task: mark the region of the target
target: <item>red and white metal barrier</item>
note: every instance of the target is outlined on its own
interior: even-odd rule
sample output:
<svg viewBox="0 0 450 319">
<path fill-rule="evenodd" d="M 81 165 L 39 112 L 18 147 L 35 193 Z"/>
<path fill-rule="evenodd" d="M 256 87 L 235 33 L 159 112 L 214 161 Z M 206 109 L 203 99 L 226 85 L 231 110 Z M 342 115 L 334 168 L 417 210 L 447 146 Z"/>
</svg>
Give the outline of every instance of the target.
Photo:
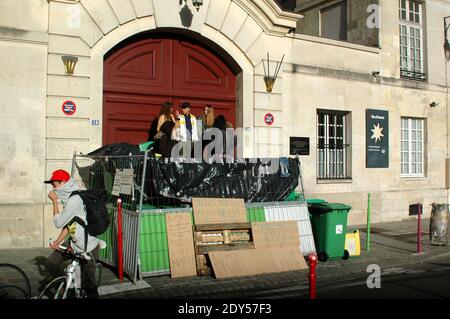
<svg viewBox="0 0 450 319">
<path fill-rule="evenodd" d="M 309 296 L 311 300 L 317 299 L 316 298 L 316 270 L 317 262 L 318 258 L 316 254 L 311 254 L 308 256 L 309 264 L 309 291 Z"/>
<path fill-rule="evenodd" d="M 118 238 L 117 240 L 118 246 L 118 270 L 119 280 L 122 281 L 123 279 L 123 236 L 122 215 L 122 200 L 119 198 L 117 202 L 118 212 L 117 216 L 118 222 L 117 220 L 118 230 L 117 234 Z"/>
</svg>

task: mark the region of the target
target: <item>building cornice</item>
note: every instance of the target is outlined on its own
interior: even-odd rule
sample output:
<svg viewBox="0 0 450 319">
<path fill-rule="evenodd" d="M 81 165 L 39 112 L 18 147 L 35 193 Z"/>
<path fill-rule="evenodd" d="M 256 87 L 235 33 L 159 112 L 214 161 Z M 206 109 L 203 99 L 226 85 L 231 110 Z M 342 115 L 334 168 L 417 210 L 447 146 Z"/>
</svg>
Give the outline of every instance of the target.
<svg viewBox="0 0 450 319">
<path fill-rule="evenodd" d="M 344 81 L 369 83 L 370 84 L 409 89 L 442 93 L 446 93 L 446 87 L 442 85 L 432 84 L 425 82 L 414 81 L 382 76 L 374 77 L 372 74 L 332 68 L 301 64 L 294 64 L 287 63 L 283 70 L 284 73 L 301 74 L 323 78 L 331 78 Z"/>
<path fill-rule="evenodd" d="M 274 35 L 283 36 L 296 27 L 299 20 L 303 18 L 303 15 L 282 10 L 274 0 L 231 0 L 240 7 L 248 14 L 254 18 L 256 22 L 260 25 L 267 34 Z"/>
<path fill-rule="evenodd" d="M 248 14 L 254 18 L 256 22 L 260 25 L 267 34 L 283 36 L 297 26 L 297 21 L 304 17 L 300 14 L 284 11 L 279 7 L 275 0 L 230 0 L 241 8 Z M 80 0 L 46 0 L 49 2 L 56 2 L 70 4 L 76 4 L 80 2 Z M 167 1 L 179 1 L 177 0 L 164 0 Z"/>
<path fill-rule="evenodd" d="M 65 3 L 74 4 L 80 2 L 80 0 L 47 0 L 47 2 L 56 2 Z"/>
<path fill-rule="evenodd" d="M 0 41 L 20 42 L 23 43 L 35 44 L 48 45 L 48 33 L 44 32 L 39 32 L 24 30 L 10 28 L 0 27 Z"/>
<path fill-rule="evenodd" d="M 352 43 L 344 41 L 336 40 L 323 37 L 314 36 L 295 33 L 288 36 L 297 40 L 301 40 L 311 42 L 327 45 L 346 48 L 361 51 L 378 54 L 381 53 L 381 48 L 375 47 L 366 46 L 359 44 Z"/>
</svg>

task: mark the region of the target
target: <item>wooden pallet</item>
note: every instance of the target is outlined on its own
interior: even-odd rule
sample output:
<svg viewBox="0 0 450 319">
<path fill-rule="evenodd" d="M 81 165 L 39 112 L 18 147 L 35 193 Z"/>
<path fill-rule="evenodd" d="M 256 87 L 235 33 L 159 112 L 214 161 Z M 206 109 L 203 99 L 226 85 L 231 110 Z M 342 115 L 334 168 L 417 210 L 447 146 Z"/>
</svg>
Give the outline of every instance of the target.
<svg viewBox="0 0 450 319">
<path fill-rule="evenodd" d="M 194 225 L 194 241 L 196 257 L 197 271 L 198 275 L 204 275 L 211 274 L 211 264 L 208 255 L 209 252 L 214 251 L 223 251 L 249 249 L 254 249 L 254 247 L 250 223 L 232 223 L 230 224 L 221 224 L 199 225 Z"/>
</svg>

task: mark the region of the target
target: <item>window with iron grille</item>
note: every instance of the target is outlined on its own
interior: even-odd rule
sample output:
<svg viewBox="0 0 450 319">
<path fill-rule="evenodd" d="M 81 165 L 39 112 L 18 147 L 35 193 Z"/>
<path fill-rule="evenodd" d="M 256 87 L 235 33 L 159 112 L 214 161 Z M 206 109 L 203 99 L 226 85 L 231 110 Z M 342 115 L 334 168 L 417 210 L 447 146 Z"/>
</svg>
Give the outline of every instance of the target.
<svg viewBox="0 0 450 319">
<path fill-rule="evenodd" d="M 424 119 L 414 118 L 407 118 L 405 117 L 401 119 L 401 176 L 406 177 L 424 177 L 424 127 L 425 123 Z"/>
<path fill-rule="evenodd" d="M 349 133 L 350 113 L 345 112 L 318 110 L 317 115 L 317 179 L 347 179 L 351 178 L 350 173 L 350 150 L 348 140 Z"/>
<path fill-rule="evenodd" d="M 423 21 L 422 4 L 413 0 L 399 0 L 399 14 L 400 22 L 399 26 L 400 42 L 400 57 L 401 77 L 416 80 L 426 80 L 426 75 L 424 72 L 423 27 L 422 29 Z"/>
</svg>

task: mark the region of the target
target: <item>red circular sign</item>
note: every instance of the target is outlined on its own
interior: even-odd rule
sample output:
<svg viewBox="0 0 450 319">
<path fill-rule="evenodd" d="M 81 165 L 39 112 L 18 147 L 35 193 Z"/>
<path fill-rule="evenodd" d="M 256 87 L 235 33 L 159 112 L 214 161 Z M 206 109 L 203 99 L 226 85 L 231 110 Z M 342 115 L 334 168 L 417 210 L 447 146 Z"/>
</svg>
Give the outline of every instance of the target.
<svg viewBox="0 0 450 319">
<path fill-rule="evenodd" d="M 62 105 L 62 109 L 63 113 L 70 116 L 74 114 L 76 111 L 76 105 L 73 101 L 67 100 L 69 101 L 65 101 Z"/>
<path fill-rule="evenodd" d="M 274 117 L 273 114 L 269 113 L 267 113 L 264 117 L 264 122 L 268 125 L 273 125 L 274 121 Z"/>
</svg>

